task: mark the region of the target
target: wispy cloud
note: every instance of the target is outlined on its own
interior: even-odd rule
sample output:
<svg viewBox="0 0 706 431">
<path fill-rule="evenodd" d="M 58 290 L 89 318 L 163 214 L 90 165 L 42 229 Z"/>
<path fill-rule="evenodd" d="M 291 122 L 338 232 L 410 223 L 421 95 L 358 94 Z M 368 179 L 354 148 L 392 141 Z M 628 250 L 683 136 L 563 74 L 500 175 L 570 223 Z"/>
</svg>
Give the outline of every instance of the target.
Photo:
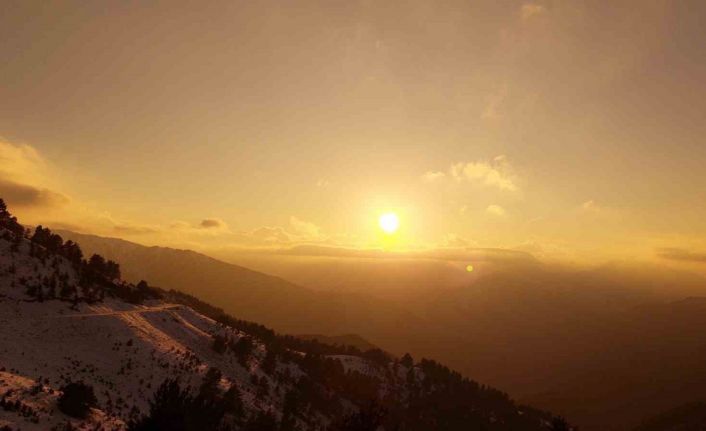
<svg viewBox="0 0 706 431">
<path fill-rule="evenodd" d="M 421 177 L 424 182 L 432 183 L 443 179 L 447 176 L 444 172 L 437 171 L 429 171 L 425 173 Z"/>
<path fill-rule="evenodd" d="M 625 214 L 625 210 L 623 209 L 610 206 L 600 203 L 594 200 L 589 200 L 582 203 L 578 208 L 579 213 L 603 219 L 609 219 L 613 218 L 618 219 L 622 218 Z"/>
<path fill-rule="evenodd" d="M 260 243 L 264 245 L 278 245 L 289 244 L 293 241 L 291 237 L 282 227 L 260 227 L 248 233 L 241 233 L 237 236 L 246 239 L 246 243 L 253 243 L 253 239 L 255 243 Z"/>
<path fill-rule="evenodd" d="M 360 258 L 427 259 L 466 262 L 525 263 L 537 262 L 535 258 L 528 252 L 499 248 L 452 247 L 413 251 L 389 251 L 378 249 L 365 249 L 318 245 L 298 245 L 293 247 L 274 250 L 273 253 L 286 255 Z"/>
<path fill-rule="evenodd" d="M 453 165 L 450 169 L 451 176 L 458 181 L 467 181 L 497 188 L 508 191 L 514 191 L 518 190 L 515 180 L 510 172 L 511 168 L 505 157 L 506 156 L 499 156 L 489 162 L 487 161 L 480 161 L 460 163 Z"/>
<path fill-rule="evenodd" d="M 516 182 L 516 177 L 513 173 L 512 167 L 505 155 L 500 155 L 489 161 L 483 161 L 461 162 L 454 164 L 449 168 L 447 173 L 436 171 L 429 171 L 422 175 L 422 180 L 426 182 L 436 182 L 447 178 L 451 178 L 458 182 L 467 182 L 485 186 L 494 187 L 507 191 L 517 191 L 519 188 Z"/>
<path fill-rule="evenodd" d="M 588 200 L 581 204 L 581 208 L 583 211 L 590 212 L 599 212 L 603 209 L 593 200 Z"/>
<path fill-rule="evenodd" d="M 200 224 L 201 228 L 208 229 L 227 229 L 227 225 L 223 220 L 216 218 L 208 218 L 203 220 L 202 220 Z"/>
<path fill-rule="evenodd" d="M 661 248 L 657 250 L 657 256 L 661 258 L 670 260 L 687 262 L 698 263 L 706 263 L 706 252 L 696 252 L 684 249 L 678 248 Z"/>
<path fill-rule="evenodd" d="M 293 216 L 290 216 L 290 226 L 294 234 L 300 237 L 313 240 L 314 239 L 322 239 L 321 229 L 313 223 L 304 221 Z"/>
<path fill-rule="evenodd" d="M 158 233 L 159 230 L 149 226 L 136 225 L 128 224 L 116 224 L 114 227 L 114 231 L 119 234 L 126 235 L 144 235 Z"/>
<path fill-rule="evenodd" d="M 534 3 L 524 3 L 520 9 L 520 13 L 522 20 L 527 20 L 537 16 L 544 13 L 546 9 L 544 6 Z"/>
<path fill-rule="evenodd" d="M 473 247 L 477 245 L 475 241 L 473 241 L 463 238 L 458 235 L 454 234 L 447 234 L 444 238 L 442 245 L 443 248 L 456 248 Z"/>
<path fill-rule="evenodd" d="M 490 214 L 491 215 L 499 217 L 503 217 L 507 214 L 506 210 L 502 207 L 498 205 L 494 204 L 490 205 L 486 208 L 486 213 Z"/>
<path fill-rule="evenodd" d="M 61 206 L 70 202 L 68 197 L 60 193 L 44 188 L 40 188 L 26 184 L 22 184 L 0 178 L 0 196 L 12 206 L 17 207 L 48 207 Z"/>
<path fill-rule="evenodd" d="M 68 204 L 70 200 L 67 196 L 46 186 L 51 182 L 46 177 L 47 166 L 45 162 L 36 150 L 31 146 L 0 141 L 0 195 L 11 207 L 55 207 Z"/>
</svg>

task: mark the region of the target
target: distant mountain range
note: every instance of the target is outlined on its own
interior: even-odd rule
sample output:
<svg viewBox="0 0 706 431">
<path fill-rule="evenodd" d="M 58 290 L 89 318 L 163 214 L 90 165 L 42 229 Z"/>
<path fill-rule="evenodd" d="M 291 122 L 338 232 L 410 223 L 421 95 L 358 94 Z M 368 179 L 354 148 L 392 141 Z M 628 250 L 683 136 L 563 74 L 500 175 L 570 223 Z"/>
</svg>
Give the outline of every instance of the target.
<svg viewBox="0 0 706 431">
<path fill-rule="evenodd" d="M 148 247 L 119 239 L 80 234 L 68 231 L 57 230 L 62 237 L 78 242 L 87 253 L 96 253 L 120 262 L 125 279 L 135 282 L 144 279 L 157 286 L 179 290 L 196 296 L 244 319 L 261 322 L 283 332 L 294 334 L 317 334 L 332 336 L 348 333 L 364 334 L 375 343 L 398 352 L 404 352 L 405 342 L 399 339 L 399 335 L 395 328 L 403 321 L 409 328 L 416 328 L 421 335 L 426 325 L 424 320 L 407 311 L 391 300 L 383 300 L 360 293 L 343 293 L 316 291 L 289 282 L 283 279 L 224 262 L 193 251 L 161 247 Z"/>
<path fill-rule="evenodd" d="M 554 267 L 537 263 L 500 267 L 485 273 L 466 286 L 455 288 L 418 287 L 381 294 L 385 285 L 355 292 L 314 290 L 189 251 L 139 245 L 120 240 L 62 232 L 63 236 L 76 240 L 89 252 L 97 252 L 122 263 L 125 276 L 131 280 L 147 279 L 159 286 L 177 288 L 217 305 L 238 316 L 270 325 L 284 332 L 298 334 L 319 334 L 322 338 L 354 333 L 387 351 L 400 355 L 407 351 L 415 356 L 436 357 L 453 367 L 484 382 L 507 389 L 527 403 L 561 413 L 579 424 L 584 431 L 629 430 L 657 412 L 706 398 L 706 315 L 706 283 L 702 277 L 656 267 L 615 264 L 588 270 Z"/>
</svg>

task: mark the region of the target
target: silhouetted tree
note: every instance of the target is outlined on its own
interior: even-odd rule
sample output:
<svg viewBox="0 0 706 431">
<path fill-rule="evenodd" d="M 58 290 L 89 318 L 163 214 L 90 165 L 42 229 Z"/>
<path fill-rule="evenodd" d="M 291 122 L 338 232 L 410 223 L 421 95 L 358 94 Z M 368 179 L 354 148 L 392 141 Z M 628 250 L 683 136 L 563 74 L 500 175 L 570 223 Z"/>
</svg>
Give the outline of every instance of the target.
<svg viewBox="0 0 706 431">
<path fill-rule="evenodd" d="M 83 258 L 83 254 L 78 244 L 68 239 L 64 244 L 62 248 L 62 253 L 76 268 L 80 264 Z"/>
<path fill-rule="evenodd" d="M 247 364 L 251 353 L 254 347 L 254 344 L 252 340 L 249 336 L 245 336 L 240 338 L 237 342 L 232 342 L 230 347 L 233 352 L 236 356 L 239 362 L 243 367 L 247 367 Z"/>
<path fill-rule="evenodd" d="M 97 254 L 93 254 L 88 261 L 88 269 L 95 273 L 95 274 L 104 275 L 106 267 L 106 263 L 105 259 L 101 256 Z"/>
<path fill-rule="evenodd" d="M 62 281 L 61 287 L 59 293 L 60 297 L 63 299 L 69 299 L 75 292 L 75 287 L 70 285 L 65 281 Z"/>
<path fill-rule="evenodd" d="M 225 393 L 223 397 L 223 402 L 226 413 L 233 415 L 237 419 L 242 418 L 244 414 L 244 406 L 240 392 L 235 383 L 231 385 Z"/>
<path fill-rule="evenodd" d="M 231 429 L 223 421 L 226 412 L 234 414 L 239 411 L 239 407 L 235 406 L 236 392 L 231 391 L 221 398 L 217 384 L 220 379 L 220 371 L 212 367 L 207 374 L 197 396 L 192 396 L 188 388 L 182 388 L 177 380 L 166 379 L 159 387 L 150 403 L 150 410 L 149 415 L 131 423 L 128 429 L 132 431 L 227 431 Z"/>
<path fill-rule="evenodd" d="M 260 412 L 255 415 L 253 415 L 250 419 L 245 425 L 243 429 L 245 431 L 278 431 L 278 424 L 276 419 L 273 413 L 269 412 Z"/>
<path fill-rule="evenodd" d="M 290 390 L 285 394 L 282 412 L 282 419 L 280 425 L 280 431 L 297 431 L 296 420 L 297 413 L 301 410 L 302 404 L 300 396 L 298 392 L 294 390 Z"/>
<path fill-rule="evenodd" d="M 338 431 L 377 431 L 382 424 L 387 412 L 387 411 L 376 403 L 372 402 L 366 408 L 362 408 L 356 413 L 346 417 L 336 429 Z"/>
<path fill-rule="evenodd" d="M 121 277 L 120 266 L 115 261 L 109 260 L 105 263 L 103 275 L 109 280 L 119 280 Z"/>
<path fill-rule="evenodd" d="M 220 354 L 223 354 L 226 350 L 227 346 L 227 342 L 225 337 L 221 335 L 217 334 L 213 336 L 213 342 L 212 347 L 214 351 Z"/>
<path fill-rule="evenodd" d="M 58 400 L 58 409 L 69 416 L 79 418 L 85 418 L 92 407 L 96 407 L 97 401 L 92 387 L 81 382 L 73 382 L 66 385 L 61 388 L 62 394 Z"/>
<path fill-rule="evenodd" d="M 552 420 L 550 427 L 550 431 L 571 431 L 571 428 L 566 420 L 562 417 L 557 417 Z"/>
<path fill-rule="evenodd" d="M 159 431 L 163 430 L 180 431 L 191 431 L 188 417 L 193 404 L 193 399 L 190 395 L 188 389 L 182 389 L 178 380 L 167 380 L 163 382 L 155 393 L 153 400 L 149 404 L 150 410 L 149 415 L 129 425 L 129 431 Z"/>
<path fill-rule="evenodd" d="M 17 222 L 17 220 L 8 210 L 4 200 L 0 199 L 0 227 L 7 229 L 16 240 L 20 240 L 24 237 L 25 230 L 23 226 Z"/>
<path fill-rule="evenodd" d="M 408 368 L 413 366 L 414 364 L 413 358 L 412 357 L 409 353 L 405 353 L 405 355 L 401 358 L 400 363 L 401 364 Z"/>
<path fill-rule="evenodd" d="M 201 387 L 200 387 L 198 396 L 199 396 L 205 399 L 213 399 L 217 397 L 219 390 L 219 385 L 222 375 L 221 371 L 215 367 L 211 367 L 204 376 Z"/>
<path fill-rule="evenodd" d="M 272 348 L 268 348 L 264 358 L 261 364 L 261 367 L 264 372 L 268 374 L 272 374 L 275 370 L 277 362 L 277 356 Z"/>
</svg>

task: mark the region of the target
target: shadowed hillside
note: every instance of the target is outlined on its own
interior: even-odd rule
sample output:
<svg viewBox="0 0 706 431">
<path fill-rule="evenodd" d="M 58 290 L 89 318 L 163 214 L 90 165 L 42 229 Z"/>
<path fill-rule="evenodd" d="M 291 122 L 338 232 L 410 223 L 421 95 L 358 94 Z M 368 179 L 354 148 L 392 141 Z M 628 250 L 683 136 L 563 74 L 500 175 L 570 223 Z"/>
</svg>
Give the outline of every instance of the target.
<svg viewBox="0 0 706 431">
<path fill-rule="evenodd" d="M 84 249 L 91 253 L 97 253 L 122 263 L 124 277 L 128 280 L 149 280 L 155 285 L 168 287 L 198 296 L 202 300 L 218 305 L 227 311 L 243 318 L 262 322 L 284 332 L 305 334 L 312 333 L 330 336 L 349 333 L 361 334 L 375 343 L 394 351 L 404 352 L 408 342 L 398 339 L 397 322 L 403 322 L 410 328 L 415 328 L 420 335 L 426 326 L 423 321 L 398 306 L 392 301 L 382 301 L 361 293 L 339 293 L 314 291 L 279 278 L 220 261 L 193 251 L 158 247 L 148 247 L 118 239 L 100 237 L 58 230 L 62 236 L 80 243 Z"/>
<path fill-rule="evenodd" d="M 369 342 L 359 335 L 353 334 L 346 334 L 338 336 L 326 336 L 318 334 L 303 334 L 296 337 L 306 340 L 314 340 L 331 345 L 349 345 L 365 351 L 378 348 L 377 346 Z"/>
</svg>

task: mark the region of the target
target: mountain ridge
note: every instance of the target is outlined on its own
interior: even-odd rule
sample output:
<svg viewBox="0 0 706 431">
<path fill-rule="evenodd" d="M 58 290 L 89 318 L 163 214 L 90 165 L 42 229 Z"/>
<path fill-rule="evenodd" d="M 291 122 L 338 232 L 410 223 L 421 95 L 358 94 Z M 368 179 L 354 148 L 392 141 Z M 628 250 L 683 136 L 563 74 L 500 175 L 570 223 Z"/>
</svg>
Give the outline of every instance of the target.
<svg viewBox="0 0 706 431">
<path fill-rule="evenodd" d="M 167 286 L 196 296 L 244 319 L 262 322 L 280 331 L 295 334 L 319 334 L 327 336 L 336 336 L 347 333 L 359 334 L 376 345 L 382 345 L 394 352 L 404 353 L 406 341 L 400 339 L 395 328 L 400 320 L 421 335 L 429 325 L 424 317 L 409 312 L 392 300 L 384 300 L 356 292 L 322 292 L 298 285 L 281 278 L 222 261 L 195 251 L 156 246 L 150 247 L 119 239 L 106 240 L 102 237 L 59 230 L 62 235 L 81 244 L 88 252 L 100 254 L 122 263 L 121 267 L 126 278 L 134 282 L 145 279 L 158 286 Z"/>
<path fill-rule="evenodd" d="M 514 403 L 506 394 L 467 379 L 436 362 L 424 359 L 416 363 L 408 356 L 399 360 L 377 350 L 363 352 L 351 347 L 338 347 L 282 336 L 261 325 L 232 318 L 217 308 L 182 293 L 153 288 L 142 282 L 135 285 L 120 280 L 120 265 L 97 254 L 83 260 L 79 246 L 43 228 L 30 237 L 23 229 L 7 230 L 8 216 L 0 213 L 0 405 L 0 429 L 51 430 L 59 431 L 101 429 L 110 431 L 171 430 L 315 431 L 438 430 L 467 430 L 468 426 L 500 431 L 568 430 L 566 422 L 550 414 Z M 195 306 L 213 317 L 197 312 Z"/>
<path fill-rule="evenodd" d="M 358 334 L 386 351 L 399 355 L 409 352 L 415 356 L 439 358 L 452 367 L 496 387 L 506 388 L 524 402 L 568 416 L 586 431 L 604 431 L 609 416 L 612 430 L 629 430 L 653 412 L 669 409 L 677 404 L 703 399 L 704 389 L 692 382 L 703 380 L 704 373 L 699 363 L 706 355 L 697 349 L 704 338 L 699 329 L 704 323 L 699 299 L 680 301 L 686 297 L 699 296 L 706 292 L 703 278 L 652 268 L 644 269 L 632 265 L 613 264 L 576 272 L 544 266 L 525 266 L 481 275 L 467 286 L 459 289 L 430 289 L 404 291 L 408 303 L 400 302 L 401 292 L 382 299 L 372 290 L 367 296 L 357 292 L 307 292 L 309 300 L 294 297 L 286 299 L 288 308 L 264 307 L 251 313 L 240 312 L 245 296 L 215 294 L 216 303 L 235 315 L 262 322 L 288 333 L 333 336 L 349 333 Z M 197 296 L 208 281 L 204 277 L 188 291 Z M 294 323 L 277 321 L 277 313 L 297 316 Z"/>
</svg>

